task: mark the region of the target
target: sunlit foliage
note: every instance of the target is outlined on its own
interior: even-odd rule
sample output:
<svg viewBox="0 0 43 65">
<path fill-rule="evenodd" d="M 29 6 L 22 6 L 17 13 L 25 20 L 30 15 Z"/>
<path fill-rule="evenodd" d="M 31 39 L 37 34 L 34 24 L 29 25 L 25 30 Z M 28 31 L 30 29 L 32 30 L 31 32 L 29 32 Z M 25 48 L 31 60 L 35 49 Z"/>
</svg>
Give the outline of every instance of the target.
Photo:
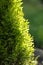
<svg viewBox="0 0 43 65">
<path fill-rule="evenodd" d="M 33 54 L 34 50 L 33 46 L 34 48 L 33 41 L 30 34 L 27 33 L 29 33 L 28 30 L 29 30 L 28 27 L 29 29 L 28 23 L 29 25 L 28 20 L 25 20 L 24 15 L 22 11 L 22 8 L 24 7 L 21 6 L 22 2 L 21 1 L 23 0 L 0 0 L 0 65 L 14 65 L 12 64 L 17 65 L 33 65 L 32 62 L 34 58 L 34 56 L 33 58 L 34 54 L 34 52 Z"/>
</svg>

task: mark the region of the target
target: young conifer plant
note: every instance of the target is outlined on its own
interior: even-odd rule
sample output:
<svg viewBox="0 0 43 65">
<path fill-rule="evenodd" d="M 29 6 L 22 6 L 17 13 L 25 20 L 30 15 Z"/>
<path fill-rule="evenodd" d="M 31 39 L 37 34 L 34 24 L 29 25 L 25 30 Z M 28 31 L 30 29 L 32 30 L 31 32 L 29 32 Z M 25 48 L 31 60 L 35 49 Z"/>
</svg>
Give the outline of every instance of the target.
<svg viewBox="0 0 43 65">
<path fill-rule="evenodd" d="M 22 0 L 0 0 L 0 65 L 33 65 L 32 62 L 34 58 L 33 55 L 34 57 L 34 52 L 33 54 L 34 50 L 33 46 L 34 48 L 34 46 L 32 38 L 29 32 L 28 33 L 29 29 L 28 22 L 24 17 L 24 14 L 22 10 L 23 7 L 21 6 L 22 4 Z"/>
</svg>

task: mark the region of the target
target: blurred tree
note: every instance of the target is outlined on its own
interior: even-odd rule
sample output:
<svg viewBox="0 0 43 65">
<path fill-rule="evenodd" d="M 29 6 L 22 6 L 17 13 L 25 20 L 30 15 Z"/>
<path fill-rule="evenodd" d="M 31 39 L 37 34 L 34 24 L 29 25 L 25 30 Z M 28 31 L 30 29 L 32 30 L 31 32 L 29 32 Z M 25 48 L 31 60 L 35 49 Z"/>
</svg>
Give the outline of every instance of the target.
<svg viewBox="0 0 43 65">
<path fill-rule="evenodd" d="M 43 0 L 41 0 L 42 5 L 43 4 Z"/>
</svg>

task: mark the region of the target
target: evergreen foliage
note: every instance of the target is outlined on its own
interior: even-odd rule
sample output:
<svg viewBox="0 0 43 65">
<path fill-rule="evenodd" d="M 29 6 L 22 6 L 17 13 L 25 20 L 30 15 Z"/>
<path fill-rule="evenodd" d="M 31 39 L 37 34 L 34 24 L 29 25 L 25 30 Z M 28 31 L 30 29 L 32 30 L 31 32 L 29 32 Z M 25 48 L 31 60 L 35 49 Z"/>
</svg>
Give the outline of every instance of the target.
<svg viewBox="0 0 43 65">
<path fill-rule="evenodd" d="M 27 65 L 29 62 L 29 65 L 34 65 L 32 64 L 31 64 L 33 60 L 34 57 L 32 56 L 34 56 L 33 51 L 34 53 L 34 49 L 33 46 L 34 48 L 33 41 L 30 34 L 27 33 L 29 33 L 28 30 L 28 22 L 29 21 L 25 20 L 24 15 L 22 11 L 22 5 L 21 7 L 22 2 L 21 1 L 23 0 L 0 0 L 0 65 L 14 65 L 12 64 L 17 65 Z"/>
</svg>

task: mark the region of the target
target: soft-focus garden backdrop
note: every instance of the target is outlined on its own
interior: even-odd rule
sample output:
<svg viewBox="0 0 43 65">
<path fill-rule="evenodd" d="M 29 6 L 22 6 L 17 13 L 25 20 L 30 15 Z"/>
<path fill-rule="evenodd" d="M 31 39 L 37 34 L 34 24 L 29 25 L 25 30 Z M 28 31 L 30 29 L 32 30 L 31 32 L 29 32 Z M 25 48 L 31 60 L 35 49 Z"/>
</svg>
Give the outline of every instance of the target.
<svg viewBox="0 0 43 65">
<path fill-rule="evenodd" d="M 26 18 L 28 18 L 30 23 L 30 32 L 34 39 L 35 47 L 40 48 L 42 49 L 43 47 L 43 0 L 23 0 L 24 2 L 23 6 L 24 6 L 25 19 Z"/>
</svg>

